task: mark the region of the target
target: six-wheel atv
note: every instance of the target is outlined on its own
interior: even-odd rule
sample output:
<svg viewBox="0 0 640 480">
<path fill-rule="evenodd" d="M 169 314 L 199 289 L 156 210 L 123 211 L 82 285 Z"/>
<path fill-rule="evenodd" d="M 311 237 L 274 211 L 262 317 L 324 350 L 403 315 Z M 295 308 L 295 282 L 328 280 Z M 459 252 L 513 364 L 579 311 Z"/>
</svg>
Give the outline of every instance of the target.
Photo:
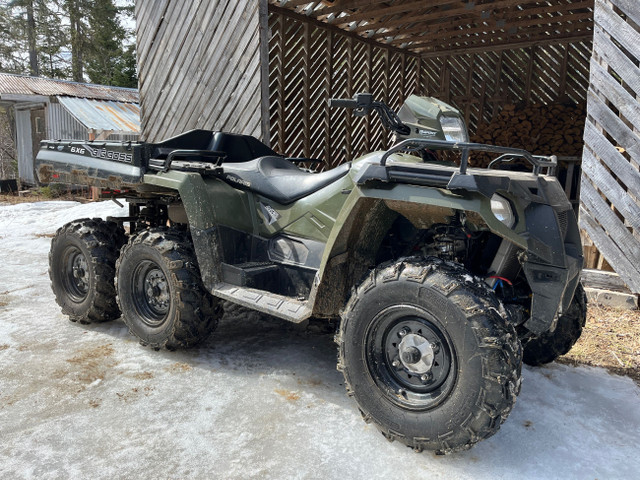
<svg viewBox="0 0 640 480">
<path fill-rule="evenodd" d="M 104 197 L 128 201 L 129 217 L 74 221 L 61 228 L 51 243 L 50 274 L 57 301 L 73 322 L 100 322 L 122 317 L 133 335 L 149 347 L 174 349 L 193 345 L 207 337 L 222 314 L 222 299 L 299 324 L 311 318 L 337 321 L 338 367 L 365 420 L 376 424 L 386 438 L 399 441 L 417 450 L 429 449 L 444 453 L 465 449 L 496 432 L 511 410 L 520 389 L 521 363 L 544 364 L 567 352 L 580 335 L 585 318 L 585 296 L 579 283 L 582 261 L 580 237 L 572 208 L 556 178 L 551 175 L 556 158 L 535 156 L 522 150 L 469 143 L 460 112 L 434 99 L 411 97 L 398 114 L 365 93 L 352 100 L 334 100 L 332 105 L 354 109 L 356 116 L 377 112 L 385 126 L 394 132 L 398 142 L 390 151 L 373 153 L 319 174 L 301 167 L 317 160 L 283 157 L 252 137 L 198 130 L 155 144 L 46 141 L 36 161 L 40 180 L 100 186 Z M 497 157 L 489 169 L 471 169 L 468 162 L 474 151 L 493 152 Z M 531 164 L 532 173 L 503 170 L 515 159 Z"/>
</svg>

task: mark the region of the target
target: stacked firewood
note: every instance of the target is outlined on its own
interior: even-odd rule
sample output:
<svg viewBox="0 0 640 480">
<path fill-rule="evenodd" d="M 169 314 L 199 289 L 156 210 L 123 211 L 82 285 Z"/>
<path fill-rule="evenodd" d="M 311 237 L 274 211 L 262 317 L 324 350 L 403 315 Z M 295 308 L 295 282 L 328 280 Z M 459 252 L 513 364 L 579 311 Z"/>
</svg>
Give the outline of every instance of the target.
<svg viewBox="0 0 640 480">
<path fill-rule="evenodd" d="M 471 139 L 472 142 L 520 148 L 539 155 L 576 156 L 582 156 L 584 126 L 586 117 L 586 110 L 583 105 L 574 105 L 559 104 L 535 104 L 519 107 L 512 104 L 505 105 L 499 114 L 489 123 L 483 123 L 478 126 L 476 133 Z M 473 154 L 470 164 L 477 167 L 486 167 L 495 154 L 486 154 L 478 152 Z"/>
</svg>

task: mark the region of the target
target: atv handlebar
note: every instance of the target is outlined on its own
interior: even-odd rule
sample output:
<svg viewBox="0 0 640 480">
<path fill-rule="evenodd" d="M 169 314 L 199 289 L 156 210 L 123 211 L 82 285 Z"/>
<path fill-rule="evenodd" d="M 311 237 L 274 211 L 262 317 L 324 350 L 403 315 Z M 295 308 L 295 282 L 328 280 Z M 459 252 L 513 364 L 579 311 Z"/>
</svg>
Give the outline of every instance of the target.
<svg viewBox="0 0 640 480">
<path fill-rule="evenodd" d="M 352 99 L 329 99 L 329 106 L 333 107 L 355 109 L 354 116 L 365 116 L 374 111 L 378 114 L 384 127 L 400 135 L 405 136 L 410 134 L 410 128 L 401 121 L 396 113 L 383 102 L 374 101 L 372 95 L 367 93 L 359 93 Z"/>
<path fill-rule="evenodd" d="M 358 104 L 356 100 L 350 99 L 330 99 L 329 102 L 329 106 L 333 108 L 358 108 Z"/>
</svg>

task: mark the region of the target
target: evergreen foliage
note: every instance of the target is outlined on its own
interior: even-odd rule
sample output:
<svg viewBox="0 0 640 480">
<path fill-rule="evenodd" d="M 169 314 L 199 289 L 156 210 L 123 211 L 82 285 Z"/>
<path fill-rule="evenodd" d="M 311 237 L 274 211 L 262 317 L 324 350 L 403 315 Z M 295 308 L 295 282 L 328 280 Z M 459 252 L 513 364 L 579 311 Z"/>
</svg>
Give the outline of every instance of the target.
<svg viewBox="0 0 640 480">
<path fill-rule="evenodd" d="M 136 58 L 134 32 L 128 27 L 133 16 L 134 0 L 11 0 L 0 3 L 0 72 L 23 74 L 125 87 L 137 87 Z"/>
</svg>

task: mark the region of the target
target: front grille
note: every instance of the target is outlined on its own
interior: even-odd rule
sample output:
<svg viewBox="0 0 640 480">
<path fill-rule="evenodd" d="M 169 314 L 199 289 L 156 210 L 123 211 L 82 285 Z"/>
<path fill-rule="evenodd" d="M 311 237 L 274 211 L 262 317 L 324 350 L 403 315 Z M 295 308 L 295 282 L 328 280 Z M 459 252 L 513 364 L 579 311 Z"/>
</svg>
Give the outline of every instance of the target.
<svg viewBox="0 0 640 480">
<path fill-rule="evenodd" d="M 569 215 L 570 211 L 564 211 L 562 212 L 557 212 L 557 215 L 561 233 L 563 240 L 566 236 L 567 230 L 568 229 Z"/>
</svg>

